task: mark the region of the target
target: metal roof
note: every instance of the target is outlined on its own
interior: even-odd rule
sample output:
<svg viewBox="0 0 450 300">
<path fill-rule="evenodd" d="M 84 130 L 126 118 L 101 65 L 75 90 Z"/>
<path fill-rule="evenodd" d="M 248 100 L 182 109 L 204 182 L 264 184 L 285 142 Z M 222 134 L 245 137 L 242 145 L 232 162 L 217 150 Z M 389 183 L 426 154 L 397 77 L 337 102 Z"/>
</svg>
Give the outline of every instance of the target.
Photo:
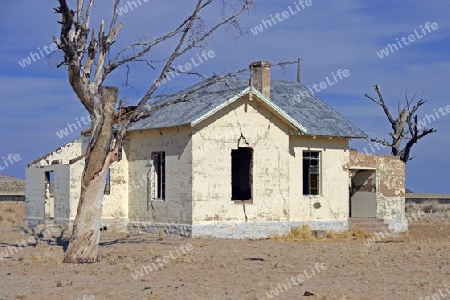
<svg viewBox="0 0 450 300">
<path fill-rule="evenodd" d="M 158 105 L 169 101 L 173 101 L 185 96 L 189 97 L 189 102 L 181 102 L 160 108 L 151 113 L 148 117 L 135 123 L 130 127 L 130 131 L 165 128 L 185 125 L 194 126 L 229 104 L 237 100 L 251 91 L 256 96 L 277 112 L 289 123 L 304 134 L 316 136 L 323 136 L 357 138 L 367 138 L 366 134 L 299 83 L 295 82 L 276 80 L 271 80 L 271 95 L 270 99 L 265 98 L 261 93 L 254 88 L 250 89 L 248 85 L 248 79 L 229 77 L 205 87 L 206 81 L 201 82 L 178 93 L 164 98 L 152 104 Z"/>
</svg>

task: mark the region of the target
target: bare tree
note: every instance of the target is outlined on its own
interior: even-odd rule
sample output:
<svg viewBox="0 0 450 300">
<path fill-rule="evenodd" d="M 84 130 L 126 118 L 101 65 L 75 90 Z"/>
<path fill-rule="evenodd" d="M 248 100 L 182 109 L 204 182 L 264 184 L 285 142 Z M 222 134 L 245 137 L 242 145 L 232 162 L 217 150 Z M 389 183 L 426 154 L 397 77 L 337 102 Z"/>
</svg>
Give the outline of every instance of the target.
<svg viewBox="0 0 450 300">
<path fill-rule="evenodd" d="M 147 116 L 153 111 L 167 105 L 189 100 L 188 94 L 178 100 L 144 108 L 145 103 L 150 99 L 169 70 L 173 70 L 173 62 L 190 50 L 203 44 L 205 40 L 221 27 L 230 26 L 240 31 L 238 17 L 250 7 L 254 0 L 192 0 L 195 6 L 185 19 L 180 22 L 178 26 L 161 37 L 135 43 L 117 51 L 115 58 L 108 60 L 110 53 L 123 24 L 117 24 L 118 12 L 120 0 L 115 0 L 114 11 L 109 28 L 105 28 L 105 23 L 102 19 L 96 35 L 89 23 L 94 0 L 77 0 L 77 6 L 75 11 L 69 8 L 66 0 L 59 0 L 59 7 L 53 10 L 62 15 L 60 39 L 52 37 L 64 54 L 64 59 L 57 67 L 67 66 L 69 82 L 73 90 L 90 115 L 92 121 L 88 146 L 85 155 L 85 165 L 82 177 L 81 190 L 74 227 L 64 259 L 65 263 L 85 263 L 97 261 L 103 195 L 106 181 L 107 171 L 112 163 L 118 159 L 118 153 L 130 125 Z M 114 112 L 118 102 L 119 94 L 119 87 L 102 85 L 108 75 L 118 68 L 134 62 L 144 62 L 153 67 L 146 55 L 157 46 L 168 43 L 175 46 L 172 52 L 164 59 L 157 78 L 137 104 L 120 118 L 121 122 L 117 132 L 113 132 Z M 202 17 L 206 9 L 217 1 L 225 7 L 233 7 L 233 11 L 227 14 L 224 8 L 221 19 L 208 29 Z M 205 85 L 214 83 L 227 75 L 215 76 L 206 81 Z"/>
<path fill-rule="evenodd" d="M 381 106 L 387 118 L 391 125 L 393 132 L 389 133 L 392 139 L 390 143 L 384 139 L 374 138 L 370 140 L 373 142 L 379 143 L 385 146 L 391 147 L 391 154 L 399 157 L 404 162 L 406 163 L 413 158 L 410 157 L 411 149 L 420 139 L 431 133 L 436 132 L 434 128 L 428 129 L 424 128 L 422 129 L 418 126 L 417 111 L 421 106 L 427 102 L 421 96 L 419 100 L 416 93 L 410 99 L 405 92 L 405 103 L 402 109 L 400 109 L 400 100 L 398 104 L 398 117 L 394 120 L 385 102 L 378 84 L 373 84 L 374 88 L 378 98 L 378 100 L 367 94 L 364 94 L 367 98 Z"/>
</svg>

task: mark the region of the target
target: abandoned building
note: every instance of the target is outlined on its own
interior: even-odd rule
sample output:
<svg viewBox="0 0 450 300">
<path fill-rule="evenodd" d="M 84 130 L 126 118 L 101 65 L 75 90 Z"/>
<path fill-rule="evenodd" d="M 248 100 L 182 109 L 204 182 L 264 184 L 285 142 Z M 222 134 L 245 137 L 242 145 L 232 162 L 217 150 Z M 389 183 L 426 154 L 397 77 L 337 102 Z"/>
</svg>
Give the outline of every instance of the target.
<svg viewBox="0 0 450 300">
<path fill-rule="evenodd" d="M 137 232 L 154 232 L 161 229 L 167 233 L 191 237 L 261 238 L 288 233 L 291 227 L 307 225 L 313 230 L 345 231 L 358 221 L 374 220 L 394 232 L 405 232 L 404 165 L 398 158 L 387 155 L 367 155 L 349 149 L 349 140 L 368 136 L 299 83 L 271 79 L 269 61 L 251 63 L 251 80 L 229 77 L 206 87 L 201 83 L 159 101 L 171 101 L 188 94 L 190 100 L 160 108 L 147 117 L 132 125 L 122 149 L 121 160 L 111 165 L 107 180 L 102 213 L 103 226 L 113 226 Z M 87 136 L 83 135 L 74 141 L 30 163 L 26 170 L 26 220 L 31 224 L 49 219 L 71 226 L 75 217 L 80 191 L 80 181 L 84 166 L 83 151 Z"/>
</svg>

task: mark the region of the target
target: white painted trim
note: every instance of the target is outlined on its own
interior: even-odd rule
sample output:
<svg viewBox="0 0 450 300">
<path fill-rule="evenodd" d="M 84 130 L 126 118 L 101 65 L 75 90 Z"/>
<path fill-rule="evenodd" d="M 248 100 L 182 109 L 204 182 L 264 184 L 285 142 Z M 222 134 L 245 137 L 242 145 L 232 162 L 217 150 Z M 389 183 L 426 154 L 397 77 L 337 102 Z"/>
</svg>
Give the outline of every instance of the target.
<svg viewBox="0 0 450 300">
<path fill-rule="evenodd" d="M 306 128 L 300 124 L 288 114 L 274 103 L 268 99 L 262 94 L 257 90 L 252 87 L 248 87 L 237 95 L 206 113 L 198 118 L 191 122 L 192 127 L 198 124 L 230 104 L 241 98 L 245 95 L 251 93 L 255 94 L 257 97 L 274 110 L 279 114 L 287 121 L 291 124 L 296 128 L 306 134 L 307 132 Z"/>
</svg>

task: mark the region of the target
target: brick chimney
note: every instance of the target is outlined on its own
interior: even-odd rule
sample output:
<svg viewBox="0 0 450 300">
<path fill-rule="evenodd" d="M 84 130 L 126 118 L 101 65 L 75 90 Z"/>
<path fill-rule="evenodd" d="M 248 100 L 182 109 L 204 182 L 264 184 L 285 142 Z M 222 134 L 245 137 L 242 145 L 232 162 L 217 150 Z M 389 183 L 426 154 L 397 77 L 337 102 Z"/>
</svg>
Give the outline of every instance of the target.
<svg viewBox="0 0 450 300">
<path fill-rule="evenodd" d="M 273 65 L 268 61 L 259 61 L 255 62 L 251 62 L 249 66 L 251 70 L 251 74 L 252 78 L 253 86 L 255 88 L 263 94 L 266 98 L 270 99 L 270 67 Z"/>
</svg>

